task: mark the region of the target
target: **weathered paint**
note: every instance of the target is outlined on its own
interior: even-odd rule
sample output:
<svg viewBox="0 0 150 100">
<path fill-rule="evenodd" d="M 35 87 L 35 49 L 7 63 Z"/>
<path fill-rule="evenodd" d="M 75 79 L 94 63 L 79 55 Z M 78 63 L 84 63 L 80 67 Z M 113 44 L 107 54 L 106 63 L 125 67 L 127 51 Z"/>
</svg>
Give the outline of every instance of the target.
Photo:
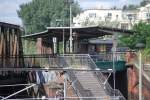
<svg viewBox="0 0 150 100">
<path fill-rule="evenodd" d="M 134 53 L 128 52 L 126 56 L 127 60 L 127 63 L 130 64 L 130 68 L 129 66 L 127 70 L 128 78 L 128 100 L 138 100 L 139 98 L 139 72 L 138 68 L 134 65 L 133 60 L 137 60 L 137 57 Z M 142 93 L 143 100 L 150 100 L 150 88 L 149 84 L 150 86 L 150 81 L 147 80 L 144 75 L 142 75 Z M 143 74 L 145 72 L 141 73 Z"/>
<path fill-rule="evenodd" d="M 37 50 L 37 54 L 52 54 L 53 53 L 52 46 L 51 44 L 52 44 L 52 40 L 50 44 L 49 42 L 49 45 L 45 45 L 45 43 L 44 43 L 42 38 L 37 38 L 36 46 Z"/>
</svg>

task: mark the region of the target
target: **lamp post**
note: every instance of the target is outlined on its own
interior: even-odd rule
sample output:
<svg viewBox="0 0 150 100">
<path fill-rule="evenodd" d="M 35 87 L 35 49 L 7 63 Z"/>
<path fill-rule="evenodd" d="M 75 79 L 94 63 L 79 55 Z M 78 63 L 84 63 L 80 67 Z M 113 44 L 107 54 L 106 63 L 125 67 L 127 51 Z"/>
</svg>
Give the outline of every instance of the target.
<svg viewBox="0 0 150 100">
<path fill-rule="evenodd" d="M 116 69 L 115 68 L 116 56 L 117 42 L 117 36 L 116 32 L 113 36 L 113 55 L 112 53 L 113 57 L 113 78 L 114 92 L 114 99 L 115 97 L 115 93 L 116 85 L 115 87 L 116 81 Z"/>
<path fill-rule="evenodd" d="M 137 43 L 136 46 L 137 49 L 139 49 L 139 100 L 142 100 L 142 58 L 141 49 L 145 48 L 145 45 L 142 43 Z"/>
</svg>

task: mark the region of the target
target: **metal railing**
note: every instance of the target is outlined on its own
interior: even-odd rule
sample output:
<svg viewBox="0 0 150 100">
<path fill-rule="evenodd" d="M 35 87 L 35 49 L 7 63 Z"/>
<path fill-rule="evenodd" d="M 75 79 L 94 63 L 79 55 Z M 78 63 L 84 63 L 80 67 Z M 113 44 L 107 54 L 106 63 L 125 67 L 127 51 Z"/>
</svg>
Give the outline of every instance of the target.
<svg viewBox="0 0 150 100">
<path fill-rule="evenodd" d="M 119 100 L 127 100 L 125 98 L 119 90 L 115 89 L 116 90 L 112 89 L 112 87 L 108 84 L 110 83 L 106 82 L 106 78 L 101 72 L 97 72 L 96 71 L 95 76 L 99 79 L 100 83 L 105 83 L 103 84 L 104 88 L 108 94 L 108 95 L 113 96 L 115 94 L 116 97 L 119 97 Z M 97 65 L 95 64 L 93 59 L 91 57 L 91 61 L 92 63 L 91 64 L 93 65 L 90 65 L 95 67 L 95 69 L 97 69 Z M 90 56 L 90 55 L 89 54 L 89 56 Z"/>
<path fill-rule="evenodd" d="M 67 98 L 62 97 L 56 98 L 58 97 L 54 98 L 56 97 L 52 98 L 54 97 L 49 98 L 45 97 L 39 98 L 30 98 L 18 99 L 21 100 L 118 100 L 120 99 L 109 96 L 103 96 L 99 97 L 65 97 Z M 6 99 L 9 100 L 19 100 L 17 99 Z"/>
<path fill-rule="evenodd" d="M 66 70 L 66 69 L 71 70 L 81 70 L 85 71 L 90 70 L 94 70 L 91 73 L 99 80 L 99 84 L 103 84 L 104 88 L 108 94 L 108 95 L 112 96 L 114 94 L 117 96 L 114 98 L 123 98 L 120 100 L 125 100 L 121 93 L 117 90 L 113 91 L 113 90 L 107 81 L 104 85 L 103 83 L 104 83 L 106 79 L 100 71 L 99 69 L 97 73 L 97 66 L 93 60 L 90 55 L 86 54 L 66 54 L 64 55 L 59 55 L 55 56 L 51 55 L 24 55 L 23 57 L 17 56 L 17 58 L 25 60 L 23 61 L 24 65 L 20 66 L 15 66 L 15 62 L 11 63 L 13 64 L 13 67 L 8 65 L 9 66 L 1 66 L 2 68 L 6 67 L 6 72 L 7 70 L 7 69 L 11 68 L 11 70 L 16 70 L 17 67 L 18 69 L 25 68 L 19 71 L 36 71 L 36 69 L 39 70 L 51 70 L 55 69 Z M 80 97 L 78 98 L 82 98 L 82 94 L 81 92 L 83 88 L 82 87 L 79 81 L 77 80 L 76 84 L 75 85 L 76 88 L 74 88 L 77 93 Z M 7 59 L 11 59 L 13 61 L 16 57 L 12 56 L 11 57 L 7 57 Z M 73 81 L 78 78 L 75 77 L 75 76 L 70 76 L 74 79 L 71 80 Z M 74 75 L 74 72 L 70 72 L 69 76 L 70 74 Z M 1 60 L 2 61 L 4 58 L 1 59 Z M 94 72 L 95 70 L 96 72 Z M 95 98 L 94 96 L 93 98 Z M 21 68 L 18 68 L 19 67 Z"/>
<path fill-rule="evenodd" d="M 145 68 L 142 68 L 146 71 L 150 71 L 150 56 L 145 56 L 143 59 L 143 63 L 144 63 L 143 67 Z"/>
<path fill-rule="evenodd" d="M 142 66 L 143 64 L 142 69 L 142 70 L 147 71 L 149 71 L 150 69 L 150 56 L 146 56 L 142 57 Z M 132 61 L 133 64 L 135 64 L 135 67 L 139 68 L 139 54 L 136 52 L 134 52 L 134 57 Z"/>
<path fill-rule="evenodd" d="M 75 68 L 83 69 L 87 69 L 91 70 L 89 69 L 97 70 L 97 67 L 95 63 L 91 57 L 89 56 L 91 55 L 85 54 L 86 55 L 74 54 L 70 54 L 68 55 L 61 55 L 63 56 L 60 56 L 64 58 L 66 62 L 66 66 L 68 66 L 74 69 Z M 105 89 L 106 87 L 106 91 L 109 95 L 113 96 L 115 93 L 116 99 L 118 96 L 121 100 L 125 100 L 124 96 L 123 96 L 119 90 L 115 90 L 115 92 L 111 87 L 108 82 L 105 83 L 106 78 L 105 78 L 101 72 L 95 71 L 97 72 L 92 72 L 95 77 L 99 79 L 99 84 L 106 83 L 104 84 L 103 85 Z"/>
<path fill-rule="evenodd" d="M 100 53 L 96 55 L 90 55 L 90 56 L 95 62 L 98 61 L 113 61 L 113 53 L 111 52 L 104 52 Z M 116 52 L 115 55 L 115 60 L 118 60 L 116 61 L 121 60 L 125 61 L 126 59 L 126 52 Z"/>
</svg>

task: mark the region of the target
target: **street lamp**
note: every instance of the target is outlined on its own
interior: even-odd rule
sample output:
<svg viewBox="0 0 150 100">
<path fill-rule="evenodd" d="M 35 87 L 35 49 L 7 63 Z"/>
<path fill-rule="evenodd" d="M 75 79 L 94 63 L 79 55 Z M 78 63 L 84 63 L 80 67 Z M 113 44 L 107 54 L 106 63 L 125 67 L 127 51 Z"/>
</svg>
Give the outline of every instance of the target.
<svg viewBox="0 0 150 100">
<path fill-rule="evenodd" d="M 115 94 L 116 84 L 115 86 L 116 82 L 116 69 L 115 68 L 116 56 L 117 42 L 117 36 L 116 32 L 113 36 L 113 50 L 112 48 L 113 52 L 112 50 L 113 60 L 112 58 L 113 62 L 113 78 L 114 92 L 114 97 L 115 99 Z"/>
<path fill-rule="evenodd" d="M 139 49 L 139 100 L 142 100 L 142 58 L 141 49 L 145 48 L 145 45 L 142 43 L 137 43 L 136 46 L 137 49 Z"/>
</svg>

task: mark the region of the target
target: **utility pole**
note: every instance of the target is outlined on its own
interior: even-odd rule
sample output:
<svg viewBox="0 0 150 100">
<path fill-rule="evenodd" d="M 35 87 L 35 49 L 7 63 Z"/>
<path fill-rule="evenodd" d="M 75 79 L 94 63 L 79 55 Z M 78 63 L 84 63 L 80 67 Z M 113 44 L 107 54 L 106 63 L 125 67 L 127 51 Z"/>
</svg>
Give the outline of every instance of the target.
<svg viewBox="0 0 150 100">
<path fill-rule="evenodd" d="M 112 53 L 113 57 L 113 83 L 114 87 L 113 85 L 114 89 L 114 99 L 115 97 L 115 93 L 116 85 L 115 87 L 116 81 L 116 74 L 115 76 L 116 72 L 115 65 L 116 59 L 116 55 L 117 41 L 117 35 L 118 34 L 114 33 L 113 38 L 113 49 Z"/>
<path fill-rule="evenodd" d="M 69 50 L 71 54 L 73 51 L 73 43 L 72 30 L 72 3 L 75 1 L 71 0 L 64 0 L 66 1 L 64 2 L 69 4 L 70 12 L 70 26 L 69 24 L 70 31 L 69 44 Z"/>
<path fill-rule="evenodd" d="M 64 27 L 63 30 L 63 55 L 65 52 L 65 36 Z M 64 18 L 63 20 L 63 28 L 64 26 Z"/>
<path fill-rule="evenodd" d="M 139 50 L 139 51 L 139 100 L 142 100 L 142 60 L 141 57 L 142 59 L 141 50 Z"/>
<path fill-rule="evenodd" d="M 70 0 L 69 4 L 70 2 L 70 53 L 74 52 L 73 51 L 73 43 L 72 30 L 72 8 L 71 4 L 74 2 Z"/>
</svg>

